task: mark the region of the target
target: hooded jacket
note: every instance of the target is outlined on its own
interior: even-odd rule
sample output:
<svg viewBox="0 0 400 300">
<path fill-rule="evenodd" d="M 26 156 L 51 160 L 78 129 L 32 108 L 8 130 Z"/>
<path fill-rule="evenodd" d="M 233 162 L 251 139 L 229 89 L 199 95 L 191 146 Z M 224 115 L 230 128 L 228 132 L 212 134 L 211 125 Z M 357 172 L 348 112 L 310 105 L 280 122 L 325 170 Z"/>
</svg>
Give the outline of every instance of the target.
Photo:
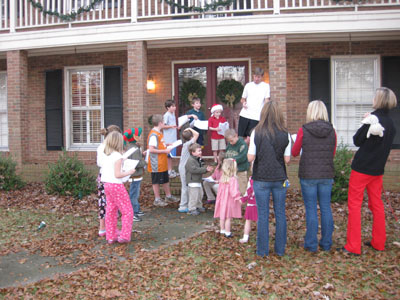
<svg viewBox="0 0 400 300">
<path fill-rule="evenodd" d="M 336 135 L 332 125 L 328 122 L 321 120 L 317 120 L 303 125 L 302 128 L 303 132 L 302 149 L 302 153 L 299 166 L 299 178 L 304 179 L 330 179 L 334 177 L 334 165 L 333 161 L 336 144 Z"/>
</svg>

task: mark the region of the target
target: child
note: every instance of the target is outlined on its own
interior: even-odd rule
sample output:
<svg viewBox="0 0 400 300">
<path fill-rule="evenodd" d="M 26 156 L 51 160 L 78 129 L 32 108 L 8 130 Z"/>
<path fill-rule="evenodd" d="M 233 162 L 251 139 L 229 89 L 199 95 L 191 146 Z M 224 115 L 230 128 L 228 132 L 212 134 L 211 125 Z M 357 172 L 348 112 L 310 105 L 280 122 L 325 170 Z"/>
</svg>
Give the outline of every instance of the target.
<svg viewBox="0 0 400 300">
<path fill-rule="evenodd" d="M 196 120 L 200 120 L 204 121 L 205 119 L 204 113 L 200 110 L 201 106 L 201 102 L 200 98 L 193 98 L 192 101 L 192 105 L 193 109 L 189 110 L 186 114 L 190 118 L 189 120 L 190 124 L 194 119 Z M 204 136 L 204 131 L 196 128 L 193 129 L 199 132 L 199 137 L 197 141 L 197 143 L 201 145 L 202 146 L 204 145 L 204 141 L 203 134 Z"/>
<path fill-rule="evenodd" d="M 229 238 L 233 237 L 233 234 L 231 232 L 231 218 L 241 218 L 241 214 L 240 193 L 238 185 L 238 181 L 236 177 L 237 167 L 236 161 L 233 159 L 225 159 L 222 165 L 222 175 L 220 179 L 214 215 L 214 218 L 220 218 L 220 233 L 224 235 Z"/>
<path fill-rule="evenodd" d="M 222 164 L 224 160 L 225 156 L 225 152 L 220 152 L 218 158 L 218 164 L 214 172 L 211 177 L 215 180 L 214 182 L 204 181 L 203 184 L 207 197 L 207 203 L 210 204 L 214 204 L 215 202 L 216 196 L 218 192 L 219 182 L 220 179 L 222 175 Z"/>
<path fill-rule="evenodd" d="M 181 135 L 183 144 L 181 152 L 181 156 L 179 166 L 179 170 L 181 182 L 181 196 L 180 205 L 178 211 L 182 213 L 188 213 L 188 189 L 186 179 L 185 168 L 187 161 L 190 156 L 189 149 L 190 145 L 194 144 L 197 141 L 199 134 L 198 132 L 190 128 L 186 128 Z"/>
<path fill-rule="evenodd" d="M 202 205 L 203 191 L 201 181 L 202 183 L 202 175 L 213 170 L 211 166 L 204 167 L 204 162 L 202 158 L 202 150 L 200 145 L 194 142 L 189 148 L 190 155 L 185 166 L 186 175 L 185 174 L 189 192 L 189 210 L 188 214 L 193 215 L 198 215 L 202 212 L 206 212 Z"/>
<path fill-rule="evenodd" d="M 247 204 L 245 212 L 245 217 L 246 221 L 245 222 L 243 238 L 238 241 L 241 243 L 247 243 L 249 238 L 249 234 L 251 230 L 251 223 L 252 221 L 257 222 L 258 218 L 258 213 L 257 208 L 254 191 L 253 188 L 253 182 L 252 177 L 250 177 L 248 183 L 246 194 L 241 198 L 242 203 L 246 203 L 247 201 Z"/>
<path fill-rule="evenodd" d="M 211 114 L 212 114 L 208 121 L 209 130 L 211 131 L 211 145 L 213 153 L 214 159 L 214 161 L 217 165 L 218 161 L 218 151 L 222 151 L 226 149 L 226 145 L 225 140 L 223 135 L 218 134 L 219 128 L 219 124 L 224 122 L 225 124 L 226 120 L 225 118 L 221 116 L 223 109 L 222 105 L 218 104 L 214 104 L 211 109 Z"/>
<path fill-rule="evenodd" d="M 167 110 L 163 117 L 164 125 L 163 132 L 166 145 L 174 143 L 177 139 L 177 129 L 175 113 L 176 109 L 176 106 L 173 100 L 165 100 L 165 107 Z M 177 176 L 176 172 L 172 168 L 172 160 L 171 156 L 176 156 L 176 148 L 173 148 L 167 158 L 168 164 L 168 173 L 170 178 L 174 178 Z"/>
<path fill-rule="evenodd" d="M 129 193 L 130 199 L 134 213 L 133 221 L 138 222 L 142 221 L 140 217 L 145 214 L 140 210 L 139 198 L 140 194 L 140 188 L 143 177 L 144 172 L 144 168 L 146 164 L 143 158 L 142 151 L 139 144 L 137 142 L 140 138 L 142 132 L 142 128 L 140 127 L 138 128 L 132 128 L 128 130 L 124 131 L 123 137 L 124 139 L 124 144 L 128 143 L 128 149 L 134 148 L 138 149 L 128 158 L 130 159 L 139 161 L 138 165 L 137 163 L 135 174 L 130 177 L 129 182 L 131 182 L 130 187 Z"/>
<path fill-rule="evenodd" d="M 105 155 L 104 151 L 105 145 L 104 141 L 97 147 L 97 164 L 100 169 L 97 179 L 98 196 L 99 216 L 99 231 L 98 233 L 101 238 L 106 235 L 105 225 L 106 205 L 106 197 L 104 191 L 104 185 L 101 180 L 102 168 Z M 106 128 L 101 129 L 101 134 L 106 138 L 110 132 L 115 131 L 122 133 L 121 129 L 116 125 L 111 125 Z"/>
<path fill-rule="evenodd" d="M 234 129 L 228 129 L 225 133 L 225 137 L 228 143 L 226 151 L 225 158 L 232 158 L 236 160 L 238 171 L 237 175 L 239 184 L 239 190 L 243 196 L 246 191 L 248 181 L 247 176 L 247 171 L 250 165 L 247 156 L 248 150 L 248 146 L 245 142 L 242 137 L 239 137 Z"/>
<path fill-rule="evenodd" d="M 123 138 L 120 132 L 114 131 L 109 134 L 105 140 L 105 147 L 104 152 L 106 156 L 103 163 L 101 181 L 104 182 L 104 188 L 107 200 L 107 205 L 105 221 L 106 221 L 106 238 L 109 244 L 116 242 L 123 243 L 128 243 L 131 238 L 133 211 L 128 194 L 124 186 L 122 178 L 131 175 L 135 172 L 135 168 L 128 171 L 122 171 L 122 166 L 123 160 L 122 156 L 123 144 Z M 117 213 L 118 209 L 121 213 L 122 229 L 118 238 L 117 234 Z"/>
<path fill-rule="evenodd" d="M 168 169 L 167 156 L 171 150 L 167 148 L 164 142 L 164 138 L 161 131 L 164 127 L 163 118 L 160 114 L 156 114 L 152 116 L 152 123 L 154 126 L 150 132 L 147 141 L 148 148 L 149 153 L 148 170 L 151 174 L 153 191 L 154 191 L 155 199 L 153 204 L 156 206 L 164 206 L 168 205 L 168 202 L 176 202 L 180 200 L 171 195 L 169 182 Z M 162 200 L 160 196 L 160 185 L 162 185 L 166 195 L 165 201 Z"/>
<path fill-rule="evenodd" d="M 355 155 L 351 165 L 352 170 L 350 176 L 348 194 L 348 211 L 347 242 L 345 246 L 338 249 L 348 254 L 361 255 L 361 210 L 365 188 L 367 189 L 368 199 L 368 206 L 373 215 L 372 234 L 372 239 L 364 244 L 377 251 L 384 251 L 386 238 L 384 205 L 381 198 L 384 169 L 393 142 L 396 134 L 396 130 L 392 120 L 389 115 L 389 110 L 395 108 L 397 104 L 397 100 L 393 91 L 385 87 L 377 88 L 373 102 L 374 112 L 365 115 L 365 119 L 362 121 L 363 125 L 359 128 L 353 137 L 354 144 L 359 148 Z"/>
</svg>

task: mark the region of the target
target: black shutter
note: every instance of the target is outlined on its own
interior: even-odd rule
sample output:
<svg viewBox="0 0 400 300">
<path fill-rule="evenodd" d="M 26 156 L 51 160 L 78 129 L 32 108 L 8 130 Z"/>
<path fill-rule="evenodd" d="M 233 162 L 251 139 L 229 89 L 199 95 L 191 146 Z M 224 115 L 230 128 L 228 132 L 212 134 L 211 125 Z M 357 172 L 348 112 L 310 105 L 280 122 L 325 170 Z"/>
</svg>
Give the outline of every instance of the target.
<svg viewBox="0 0 400 300">
<path fill-rule="evenodd" d="M 320 59 L 309 59 L 309 100 L 311 101 L 316 100 L 320 100 L 324 102 L 328 111 L 328 116 L 331 121 L 331 96 L 330 73 L 330 58 L 322 58 Z"/>
<path fill-rule="evenodd" d="M 104 119 L 105 127 L 108 127 L 110 125 L 116 125 L 123 129 L 123 110 L 122 87 L 122 67 L 105 67 L 104 70 Z"/>
<path fill-rule="evenodd" d="M 382 57 L 382 86 L 389 88 L 394 92 L 397 98 L 397 108 L 390 110 L 390 115 L 394 123 L 397 132 L 392 147 L 394 149 L 400 149 L 400 56 L 394 57 Z"/>
<path fill-rule="evenodd" d="M 62 70 L 54 70 L 50 71 L 46 71 L 45 86 L 45 106 L 46 128 L 46 150 L 61 150 L 63 146 L 63 118 L 62 75 Z"/>
</svg>

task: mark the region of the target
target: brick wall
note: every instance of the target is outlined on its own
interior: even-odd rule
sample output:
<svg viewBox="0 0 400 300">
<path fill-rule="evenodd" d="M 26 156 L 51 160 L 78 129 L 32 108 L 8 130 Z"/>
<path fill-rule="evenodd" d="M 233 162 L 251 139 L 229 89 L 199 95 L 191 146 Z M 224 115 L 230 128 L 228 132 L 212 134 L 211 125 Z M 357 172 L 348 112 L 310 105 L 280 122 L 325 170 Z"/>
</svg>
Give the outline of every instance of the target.
<svg viewBox="0 0 400 300">
<path fill-rule="evenodd" d="M 164 101 L 172 97 L 172 61 L 180 61 L 246 59 L 251 58 L 251 68 L 260 67 L 266 71 L 265 78 L 269 82 L 269 58 L 268 54 L 271 48 L 268 44 L 246 45 L 190 47 L 154 49 L 146 49 L 146 44 L 141 42 L 129 44 L 127 51 L 34 57 L 28 57 L 28 84 L 29 98 L 26 105 L 26 125 L 23 131 L 28 138 L 24 145 L 23 163 L 28 165 L 45 164 L 50 161 L 55 161 L 60 153 L 59 151 L 46 151 L 44 92 L 46 70 L 62 69 L 66 66 L 105 65 L 106 66 L 123 66 L 124 125 L 127 128 L 144 124 L 145 130 L 142 136 L 146 137 L 149 130 L 147 119 L 148 115 L 165 112 Z M 304 43 L 286 44 L 287 108 L 288 129 L 292 132 L 296 132 L 305 121 L 305 113 L 309 98 L 308 64 L 309 58 L 327 58 L 333 55 L 349 55 L 349 42 L 336 43 Z M 376 42 L 353 42 L 351 49 L 353 55 L 366 54 L 379 54 L 383 56 L 400 55 L 400 41 L 378 41 Z M 389 170 L 386 182 L 399 182 L 399 175 L 400 171 L 396 164 L 400 159 L 400 150 L 394 150 L 391 155 L 388 165 Z M 146 77 L 150 72 L 156 81 L 156 93 L 148 94 L 145 89 Z M 78 152 L 78 157 L 88 164 L 94 164 L 96 152 Z M 0 70 L 7 70 L 7 60 L 0 60 Z M 133 70 L 132 74 L 128 74 L 128 69 Z M 131 86 L 127 82 L 136 83 Z M 147 65 L 144 63 L 147 56 Z M 142 70 L 141 76 L 137 75 Z M 139 102 L 142 97 L 144 102 Z M 296 160 L 292 163 L 295 167 Z M 296 174 L 295 170 L 290 173 Z"/>
</svg>

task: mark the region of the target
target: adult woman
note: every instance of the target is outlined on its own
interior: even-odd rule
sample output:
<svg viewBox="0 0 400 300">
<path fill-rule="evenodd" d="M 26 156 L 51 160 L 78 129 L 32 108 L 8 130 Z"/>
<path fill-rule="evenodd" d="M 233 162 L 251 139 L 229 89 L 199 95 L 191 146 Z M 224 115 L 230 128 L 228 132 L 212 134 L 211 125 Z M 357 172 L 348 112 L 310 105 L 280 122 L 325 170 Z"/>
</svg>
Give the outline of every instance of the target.
<svg viewBox="0 0 400 300">
<path fill-rule="evenodd" d="M 285 212 L 286 186 L 287 175 L 285 163 L 288 163 L 290 159 L 290 150 L 291 146 L 290 137 L 285 127 L 283 115 L 278 103 L 275 101 L 268 101 L 263 107 L 260 118 L 260 122 L 255 128 L 250 137 L 250 145 L 248 153 L 248 161 L 254 162 L 253 169 L 253 185 L 258 211 L 257 246 L 257 255 L 262 256 L 269 256 L 269 203 L 270 195 L 272 192 L 276 223 L 275 246 L 275 253 L 280 256 L 284 256 L 286 244 L 286 216 Z"/>
<path fill-rule="evenodd" d="M 332 244 L 332 235 L 334 226 L 330 202 L 331 202 L 331 194 L 334 175 L 334 166 L 333 162 L 336 146 L 336 135 L 332 125 L 329 121 L 326 107 L 322 101 L 316 100 L 309 103 L 307 111 L 306 122 L 298 131 L 296 140 L 293 147 L 292 152 L 292 156 L 298 156 L 302 150 L 299 167 L 299 175 L 302 193 L 306 211 L 306 234 L 304 240 L 304 249 L 312 252 L 316 252 L 318 247 L 318 226 L 317 201 L 319 205 L 321 214 L 321 238 L 319 242 L 320 248 L 325 251 L 330 251 Z"/>
<path fill-rule="evenodd" d="M 397 100 L 395 95 L 390 89 L 382 87 L 377 89 L 373 101 L 373 107 L 375 110 L 370 114 L 366 114 L 361 126 L 353 137 L 354 145 L 360 147 L 355 155 L 351 166 L 352 170 L 349 181 L 348 202 L 348 211 L 347 242 L 345 246 L 341 249 L 343 252 L 357 255 L 361 255 L 361 209 L 365 187 L 367 189 L 368 197 L 368 206 L 372 212 L 373 216 L 372 235 L 372 241 L 364 243 L 376 250 L 381 251 L 385 249 L 386 234 L 385 227 L 385 219 L 384 206 L 381 197 L 384 169 L 396 132 L 393 122 L 388 114 L 389 110 L 397 106 Z"/>
</svg>

